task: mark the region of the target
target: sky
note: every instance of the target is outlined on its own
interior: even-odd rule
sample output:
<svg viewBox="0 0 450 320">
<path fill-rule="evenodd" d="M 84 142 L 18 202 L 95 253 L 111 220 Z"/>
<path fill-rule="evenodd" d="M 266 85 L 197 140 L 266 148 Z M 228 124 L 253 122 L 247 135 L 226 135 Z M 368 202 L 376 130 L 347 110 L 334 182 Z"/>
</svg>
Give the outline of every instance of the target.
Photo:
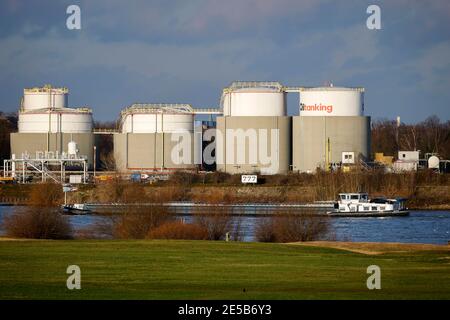
<svg viewBox="0 0 450 320">
<path fill-rule="evenodd" d="M 218 107 L 222 89 L 234 81 L 278 81 L 287 86 L 321 86 L 330 81 L 336 86 L 365 87 L 365 113 L 375 119 L 394 119 L 398 116 L 406 123 L 419 122 L 432 115 L 436 115 L 443 121 L 450 120 L 450 0 L 391 0 L 387 1 L 343 0 L 125 0 L 66 1 L 44 0 L 0 0 L 0 111 L 9 112 L 17 110 L 24 88 L 49 84 L 68 87 L 70 91 L 69 102 L 71 107 L 88 106 L 93 109 L 95 121 L 116 121 L 121 109 L 134 103 L 188 103 L 199 108 Z M 68 5 L 78 5 L 81 10 L 81 30 L 69 30 L 66 25 Z M 369 30 L 365 21 L 370 15 L 365 11 L 373 3 L 381 8 L 381 30 Z M 289 94 L 288 111 L 290 115 L 298 115 L 298 94 Z"/>
</svg>

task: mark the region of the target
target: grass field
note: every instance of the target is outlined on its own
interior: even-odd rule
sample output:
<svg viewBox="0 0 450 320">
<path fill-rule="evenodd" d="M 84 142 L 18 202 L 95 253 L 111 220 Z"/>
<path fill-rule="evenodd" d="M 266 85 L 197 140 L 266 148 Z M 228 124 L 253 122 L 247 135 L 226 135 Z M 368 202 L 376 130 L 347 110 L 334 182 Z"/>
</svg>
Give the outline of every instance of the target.
<svg viewBox="0 0 450 320">
<path fill-rule="evenodd" d="M 349 251 L 350 244 L 345 248 L 329 248 L 322 244 L 297 245 L 292 244 L 233 243 L 197 241 L 35 241 L 0 240 L 0 299 L 450 299 L 450 253 L 448 245 L 435 248 L 407 247 L 395 246 L 383 251 L 383 247 L 365 246 L 358 252 Z M 66 269 L 68 265 L 78 265 L 81 269 L 81 290 L 70 291 L 66 287 Z M 381 268 L 381 290 L 368 290 L 366 286 L 366 267 L 376 264 Z"/>
</svg>

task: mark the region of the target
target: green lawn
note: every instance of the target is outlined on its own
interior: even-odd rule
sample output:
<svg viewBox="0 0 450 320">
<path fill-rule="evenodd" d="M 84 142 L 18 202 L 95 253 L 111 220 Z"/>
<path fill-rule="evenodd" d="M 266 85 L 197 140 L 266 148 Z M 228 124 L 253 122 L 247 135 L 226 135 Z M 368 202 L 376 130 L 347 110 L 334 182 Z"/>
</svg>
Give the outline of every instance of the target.
<svg viewBox="0 0 450 320">
<path fill-rule="evenodd" d="M 281 244 L 237 243 L 194 241 L 0 241 L 0 299 L 394 299 L 450 299 L 450 255 L 448 250 L 399 253 L 388 253 L 380 255 L 369 255 L 334 249 Z M 368 290 L 366 286 L 366 267 L 374 264 L 380 266 L 382 274 L 381 290 Z M 74 264 L 81 267 L 81 290 L 70 291 L 66 287 L 66 267 Z"/>
</svg>

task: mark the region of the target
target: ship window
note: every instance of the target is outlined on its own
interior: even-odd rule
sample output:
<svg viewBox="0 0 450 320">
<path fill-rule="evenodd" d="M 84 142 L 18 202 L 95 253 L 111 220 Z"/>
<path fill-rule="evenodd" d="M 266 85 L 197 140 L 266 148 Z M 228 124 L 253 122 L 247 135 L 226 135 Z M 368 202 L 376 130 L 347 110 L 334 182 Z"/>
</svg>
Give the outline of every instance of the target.
<svg viewBox="0 0 450 320">
<path fill-rule="evenodd" d="M 351 199 L 354 200 L 358 200 L 359 198 L 359 196 L 357 195 L 351 195 Z"/>
<path fill-rule="evenodd" d="M 377 207 L 372 207 L 372 211 L 377 211 Z"/>
<path fill-rule="evenodd" d="M 364 209 L 365 211 L 369 211 L 370 209 L 370 207 L 365 206 Z"/>
<path fill-rule="evenodd" d="M 341 200 L 346 200 L 346 195 L 341 195 Z"/>
<path fill-rule="evenodd" d="M 383 205 L 381 208 L 380 206 L 380 210 L 385 210 L 385 207 Z"/>
</svg>

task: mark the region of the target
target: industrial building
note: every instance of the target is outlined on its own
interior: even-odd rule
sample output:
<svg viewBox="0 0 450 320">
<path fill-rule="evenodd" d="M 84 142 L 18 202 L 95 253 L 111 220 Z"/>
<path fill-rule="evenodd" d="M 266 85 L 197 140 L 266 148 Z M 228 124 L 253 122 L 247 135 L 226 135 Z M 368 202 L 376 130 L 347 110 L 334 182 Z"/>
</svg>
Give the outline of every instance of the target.
<svg viewBox="0 0 450 320">
<path fill-rule="evenodd" d="M 238 173 L 252 173 L 271 174 L 288 173 L 291 161 L 291 117 L 286 116 L 286 93 L 282 85 L 277 82 L 233 82 L 230 86 L 224 89 L 221 99 L 221 107 L 224 116 L 217 118 L 216 158 L 217 170 L 233 174 Z"/>
<path fill-rule="evenodd" d="M 116 162 L 116 167 L 119 171 L 136 170 L 160 170 L 191 169 L 195 167 L 194 160 L 194 115 L 192 107 L 186 104 L 135 104 L 121 111 L 120 124 L 120 133 L 114 135 L 114 155 Z M 188 143 L 189 148 L 181 150 L 173 150 L 179 147 L 181 139 Z"/>
<path fill-rule="evenodd" d="M 324 170 L 357 164 L 361 161 L 367 161 L 370 156 L 370 117 L 364 116 L 364 88 L 341 88 L 329 86 L 331 87 L 299 88 L 300 100 L 299 116 L 293 116 L 293 172 L 314 172 L 318 167 Z"/>
<path fill-rule="evenodd" d="M 56 158 L 68 153 L 68 144 L 72 141 L 78 144 L 78 154 L 85 156 L 91 166 L 93 159 L 93 135 L 92 130 L 93 124 L 91 108 L 68 108 L 68 96 L 69 92 L 67 88 L 53 88 L 49 86 L 38 88 L 24 89 L 24 95 L 21 101 L 18 117 L 18 133 L 11 133 L 11 153 L 17 157 L 40 158 L 47 156 Z"/>
<path fill-rule="evenodd" d="M 193 169 L 202 164 L 202 159 L 198 157 L 202 148 L 201 140 L 195 137 L 194 122 L 195 114 L 218 114 L 219 110 L 201 109 L 194 110 L 189 104 L 133 104 L 121 112 L 119 133 L 114 134 L 114 154 L 117 170 L 122 172 L 127 171 L 171 171 L 181 169 Z"/>
<path fill-rule="evenodd" d="M 223 143 L 217 142 L 217 169 L 229 173 L 246 173 L 259 172 L 265 174 L 286 173 L 291 170 L 295 172 L 314 172 L 318 168 L 326 170 L 331 168 L 353 165 L 370 158 L 370 117 L 364 116 L 364 88 L 340 88 L 331 86 L 311 88 L 299 87 L 285 87 L 277 82 L 234 82 L 229 87 L 224 89 L 221 100 L 222 117 L 217 117 L 217 130 L 221 133 Z M 299 116 L 286 117 L 286 93 L 299 93 Z M 269 138 L 265 144 L 258 141 L 255 148 L 250 148 L 251 138 L 249 130 L 268 132 L 275 130 L 277 136 L 273 141 Z M 270 149 L 275 154 L 268 154 L 277 163 L 261 164 L 260 158 L 255 164 L 255 157 L 263 155 Z M 240 129 L 240 137 L 227 136 L 227 130 L 236 132 Z M 240 153 L 245 155 L 239 159 L 236 155 Z M 238 144 L 239 139 L 245 142 Z"/>
<path fill-rule="evenodd" d="M 216 170 L 233 174 L 248 173 L 273 174 L 284 174 L 290 172 L 313 172 L 319 168 L 326 169 L 351 166 L 370 157 L 370 117 L 364 116 L 364 88 L 341 88 L 332 86 L 311 88 L 301 87 L 286 87 L 278 82 L 233 82 L 222 91 L 219 108 L 199 109 L 187 104 L 134 104 L 121 111 L 117 130 L 99 133 L 113 135 L 115 165 L 118 172 L 193 170 Z M 88 108 L 68 108 L 68 89 L 45 86 L 40 88 L 25 89 L 19 112 L 18 132 L 11 134 L 11 146 L 12 162 L 5 163 L 6 170 L 16 170 L 15 165 L 20 158 L 25 169 L 36 164 L 23 162 L 34 158 L 42 162 L 37 169 L 44 171 L 44 166 L 56 165 L 41 160 L 54 159 L 61 168 L 61 176 L 67 163 L 92 167 L 94 163 L 96 151 L 93 128 L 92 111 Z M 287 116 L 287 93 L 299 94 L 298 116 Z M 196 121 L 196 115 L 216 115 L 216 121 Z M 70 163 L 66 159 L 76 159 Z"/>
<path fill-rule="evenodd" d="M 55 88 L 48 86 L 25 89 L 20 105 L 18 116 L 18 133 L 11 133 L 11 161 L 4 163 L 5 170 L 10 170 L 10 174 L 15 175 L 17 169 L 22 175 L 22 180 L 29 171 L 37 171 L 44 176 L 44 172 L 50 171 L 49 166 L 60 168 L 61 175 L 63 175 L 63 164 L 81 168 L 85 172 L 88 166 L 93 166 L 93 153 L 94 139 L 92 131 L 93 123 L 91 109 L 85 107 L 81 108 L 69 108 L 68 103 L 69 92 L 67 88 Z"/>
</svg>

